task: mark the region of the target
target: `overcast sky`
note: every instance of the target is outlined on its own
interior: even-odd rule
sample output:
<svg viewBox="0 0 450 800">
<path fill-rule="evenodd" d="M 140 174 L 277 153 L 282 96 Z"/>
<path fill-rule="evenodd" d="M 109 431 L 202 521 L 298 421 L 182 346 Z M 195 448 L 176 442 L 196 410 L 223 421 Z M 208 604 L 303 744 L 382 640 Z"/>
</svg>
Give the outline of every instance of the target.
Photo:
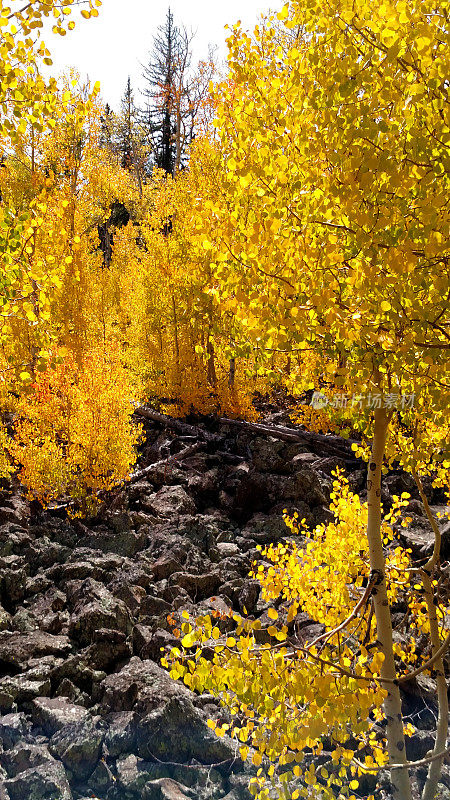
<svg viewBox="0 0 450 800">
<path fill-rule="evenodd" d="M 139 101 L 138 90 L 142 85 L 140 64 L 146 64 L 156 27 L 163 23 L 169 3 L 158 0 L 104 0 L 98 17 L 85 21 L 75 8 L 72 18 L 76 21 L 76 28 L 63 38 L 47 33 L 43 39 L 51 51 L 54 63 L 51 72 L 56 75 L 70 66 L 76 66 L 83 78 L 88 75 L 92 82 L 100 79 L 103 99 L 118 111 L 128 75 L 135 90 L 135 100 Z M 283 4 L 280 0 L 203 0 L 170 0 L 170 6 L 174 16 L 175 23 L 182 24 L 189 30 L 196 32 L 193 47 L 194 62 L 208 55 L 208 43 L 218 46 L 218 56 L 221 61 L 226 57 L 225 40 L 228 34 L 224 29 L 225 24 L 233 25 L 240 18 L 245 28 L 252 29 L 261 14 L 271 9 L 279 10 Z"/>
</svg>

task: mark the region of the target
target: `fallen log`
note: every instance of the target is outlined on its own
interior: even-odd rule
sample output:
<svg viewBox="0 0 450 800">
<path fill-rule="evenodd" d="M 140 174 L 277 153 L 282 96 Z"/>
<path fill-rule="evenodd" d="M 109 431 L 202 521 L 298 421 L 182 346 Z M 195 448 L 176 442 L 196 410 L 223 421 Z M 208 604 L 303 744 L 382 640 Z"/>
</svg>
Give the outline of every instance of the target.
<svg viewBox="0 0 450 800">
<path fill-rule="evenodd" d="M 124 489 L 129 485 L 137 482 L 143 478 L 147 477 L 158 470 L 166 467 L 173 462 L 179 462 L 202 449 L 205 445 L 205 442 L 198 442 L 187 447 L 183 450 L 151 464 L 133 473 L 127 478 L 118 483 L 107 491 L 101 492 L 97 495 L 99 506 L 95 513 L 98 515 L 105 506 L 108 497 Z M 49 505 L 46 510 L 53 513 L 69 510 L 76 507 L 74 500 L 69 502 L 56 505 Z"/>
<path fill-rule="evenodd" d="M 313 452 L 322 457 L 324 454 L 332 456 L 338 457 L 347 462 L 352 463 L 358 461 L 351 449 L 352 440 L 345 440 L 337 436 L 321 434 L 298 429 L 289 428 L 284 426 L 270 425 L 262 423 L 256 423 L 225 418 L 219 418 L 219 423 L 260 435 L 269 436 L 288 442 L 303 442 L 308 445 Z"/>
<path fill-rule="evenodd" d="M 198 442 L 187 447 L 183 450 L 166 458 L 153 463 L 137 471 L 111 491 L 115 491 L 119 488 L 123 488 L 130 484 L 134 483 L 145 477 L 147 477 L 158 470 L 169 465 L 173 462 L 178 462 L 202 449 L 206 444 L 203 442 Z"/>
<path fill-rule="evenodd" d="M 148 406 L 139 406 L 135 408 L 135 413 L 139 416 L 161 424 L 185 435 L 194 436 L 208 442 L 220 442 L 222 438 L 214 434 L 210 433 L 202 428 L 187 423 L 180 420 L 156 411 Z"/>
<path fill-rule="evenodd" d="M 271 425 L 226 418 L 218 418 L 216 422 L 256 434 L 266 436 L 271 436 L 287 442 L 302 442 L 308 445 L 312 451 L 320 457 L 327 456 L 337 457 L 348 463 L 356 463 L 358 460 L 354 455 L 351 449 L 352 440 L 345 440 L 338 436 L 321 434 L 279 425 Z M 171 428 L 185 435 L 192 435 L 212 443 L 219 443 L 222 437 L 208 432 L 198 426 L 191 425 L 178 419 L 158 412 L 148 406 L 140 406 L 135 409 L 136 414 L 150 420 Z"/>
</svg>

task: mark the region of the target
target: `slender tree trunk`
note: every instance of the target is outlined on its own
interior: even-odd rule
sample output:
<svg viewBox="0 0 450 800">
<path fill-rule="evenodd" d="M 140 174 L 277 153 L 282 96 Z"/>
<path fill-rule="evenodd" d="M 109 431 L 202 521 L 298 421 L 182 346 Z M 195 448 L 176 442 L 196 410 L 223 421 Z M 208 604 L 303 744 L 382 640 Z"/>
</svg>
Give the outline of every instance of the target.
<svg viewBox="0 0 450 800">
<path fill-rule="evenodd" d="M 176 102 L 176 151 L 174 169 L 174 176 L 179 172 L 181 163 L 181 106 L 180 108 L 181 99 L 179 95 L 180 90 L 179 90 Z"/>
<path fill-rule="evenodd" d="M 391 615 L 387 593 L 385 569 L 385 558 L 382 545 L 381 526 L 381 475 L 384 451 L 390 416 L 384 407 L 374 411 L 375 419 L 372 452 L 368 470 L 368 516 L 367 533 L 372 574 L 377 580 L 373 592 L 373 600 L 377 626 L 377 637 L 380 651 L 385 655 L 381 670 L 381 677 L 393 681 L 397 678 L 394 658 Z M 388 686 L 388 693 L 384 703 L 384 710 L 387 722 L 386 731 L 390 764 L 406 764 L 405 740 L 403 730 L 403 719 L 399 686 L 389 682 L 383 685 Z M 392 794 L 393 800 L 412 800 L 411 785 L 407 767 L 391 769 Z"/>
<path fill-rule="evenodd" d="M 31 163 L 32 181 L 34 181 L 35 167 L 35 146 L 34 131 L 34 127 L 32 124 L 31 129 Z"/>
<path fill-rule="evenodd" d="M 413 470 L 413 475 L 417 485 L 427 516 L 435 536 L 435 542 L 432 556 L 420 571 L 424 587 L 424 591 L 430 626 L 430 636 L 432 648 L 432 657 L 438 651 L 442 644 L 439 633 L 439 626 L 431 576 L 439 560 L 441 545 L 441 532 L 431 510 L 419 475 Z M 434 663 L 438 701 L 438 717 L 436 737 L 433 755 L 437 755 L 446 749 L 448 728 L 448 717 L 449 707 L 443 655 Z M 433 800 L 436 794 L 438 781 L 442 770 L 443 756 L 430 763 L 427 779 L 425 783 L 422 795 L 422 800 Z"/>
<path fill-rule="evenodd" d="M 31 301 L 33 305 L 33 310 L 36 317 L 38 320 L 40 317 L 39 288 L 36 280 L 32 279 L 31 282 L 33 289 L 31 297 Z M 35 146 L 34 127 L 32 124 L 31 129 L 31 179 L 33 188 L 35 184 Z M 34 341 L 31 346 L 31 358 L 30 371 L 34 382 L 36 375 L 36 368 L 39 350 L 39 348 Z M 30 264 L 35 255 L 36 247 L 36 228 L 33 229 L 32 246 L 33 252 L 30 257 Z"/>
<path fill-rule="evenodd" d="M 448 711 L 449 707 L 443 657 L 436 659 L 434 666 L 436 678 L 438 701 L 438 714 L 437 731 L 433 755 L 441 754 L 446 749 L 448 726 Z M 421 570 L 425 596 L 430 626 L 430 636 L 432 647 L 432 657 L 442 644 L 439 634 L 439 627 L 434 600 L 432 581 L 429 572 Z M 434 800 L 436 794 L 438 782 L 441 773 L 444 756 L 430 763 L 427 779 L 422 794 L 422 800 Z"/>
<path fill-rule="evenodd" d="M 142 186 L 141 163 L 138 155 L 136 152 L 136 148 L 133 141 L 132 147 L 133 159 L 133 164 L 135 172 L 137 183 L 138 185 L 139 197 L 142 198 L 143 191 Z"/>
<path fill-rule="evenodd" d="M 179 380 L 180 362 L 180 354 L 179 343 L 178 324 L 176 307 L 174 295 L 172 293 L 172 309 L 173 315 L 174 335 L 175 351 L 176 363 L 177 377 Z"/>
<path fill-rule="evenodd" d="M 208 332 L 207 341 L 207 352 L 208 356 L 207 375 L 207 379 L 209 384 L 215 389 L 217 386 L 217 379 L 215 367 L 215 357 L 214 346 L 209 334 Z"/>
<path fill-rule="evenodd" d="M 229 388 L 233 390 L 234 388 L 235 381 L 236 363 L 236 358 L 232 357 L 229 362 L 229 371 L 228 384 Z"/>
</svg>

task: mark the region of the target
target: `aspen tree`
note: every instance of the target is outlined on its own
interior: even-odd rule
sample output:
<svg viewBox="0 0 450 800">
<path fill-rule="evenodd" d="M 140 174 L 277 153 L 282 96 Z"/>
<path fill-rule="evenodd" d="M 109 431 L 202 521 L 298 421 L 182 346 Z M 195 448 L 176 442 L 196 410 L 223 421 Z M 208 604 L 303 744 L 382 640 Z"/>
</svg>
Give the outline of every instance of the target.
<svg viewBox="0 0 450 800">
<path fill-rule="evenodd" d="M 400 693 L 397 681 L 381 527 L 381 476 L 385 456 L 412 470 L 445 453 L 450 381 L 450 296 L 448 285 L 450 238 L 448 149 L 450 138 L 448 2 L 436 7 L 432 1 L 384 3 L 338 0 L 327 2 L 291 2 L 256 28 L 252 38 L 237 26 L 229 39 L 230 77 L 221 90 L 216 123 L 224 155 L 225 178 L 217 198 L 207 205 L 217 224 L 212 234 L 197 223 L 205 249 L 211 250 L 221 288 L 221 297 L 233 310 L 257 348 L 313 349 L 321 357 L 324 380 L 341 389 L 353 402 L 355 421 L 363 404 L 371 411 L 373 442 L 368 471 L 367 541 L 381 665 L 380 680 L 386 691 L 384 710 L 394 800 L 411 799 L 411 786 L 405 750 Z M 393 418 L 410 431 L 405 452 L 395 450 L 390 434 Z M 437 769 L 433 763 L 423 795 L 427 800 L 436 794 Z M 413 408 L 393 407 L 388 398 L 413 398 Z M 440 430 L 437 452 L 431 452 L 437 441 L 427 431 L 426 421 Z M 442 761 L 440 730 L 434 757 Z M 434 631 L 434 653 L 439 649 Z"/>
</svg>

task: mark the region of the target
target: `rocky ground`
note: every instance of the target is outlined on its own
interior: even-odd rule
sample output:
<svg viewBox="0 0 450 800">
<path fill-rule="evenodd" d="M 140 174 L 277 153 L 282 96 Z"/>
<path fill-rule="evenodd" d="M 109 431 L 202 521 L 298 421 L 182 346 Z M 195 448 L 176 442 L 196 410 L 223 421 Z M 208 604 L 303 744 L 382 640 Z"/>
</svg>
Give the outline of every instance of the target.
<svg viewBox="0 0 450 800">
<path fill-rule="evenodd" d="M 193 614 L 243 608 L 263 621 L 267 606 L 260 597 L 258 584 L 247 576 L 258 546 L 287 537 L 281 510 L 297 511 L 312 525 L 330 518 L 328 507 L 332 469 L 338 464 L 346 467 L 353 490 L 365 493 L 365 465 L 353 458 L 349 446 L 333 437 L 278 438 L 234 425 L 201 423 L 194 428 L 170 427 L 148 418 L 141 468 L 152 465 L 123 490 L 112 494 L 96 519 L 70 521 L 64 508 L 43 512 L 10 488 L 1 492 L 0 503 L 0 800 L 138 800 L 248 800 L 249 767 L 241 762 L 231 739 L 217 739 L 207 726 L 206 719 L 222 714 L 211 695 L 198 696 L 172 680 L 160 666 L 161 649 L 175 642 L 167 615 L 185 608 Z M 420 759 L 432 746 L 436 712 L 431 678 L 420 678 L 404 695 L 405 708 L 416 727 L 416 735 L 408 741 L 408 756 Z M 384 480 L 383 499 L 386 505 L 392 494 L 407 490 L 414 496 L 408 512 L 413 519 L 407 542 L 420 557 L 432 543 L 427 523 L 412 480 L 394 472 Z M 450 770 L 445 767 L 439 796 L 450 799 Z M 425 488 L 434 506 L 444 500 L 429 484 Z M 445 530 L 442 558 L 450 556 L 450 537 Z M 190 455 L 175 460 L 166 459 L 191 447 Z M 312 623 L 305 620 L 304 635 Z"/>
</svg>

